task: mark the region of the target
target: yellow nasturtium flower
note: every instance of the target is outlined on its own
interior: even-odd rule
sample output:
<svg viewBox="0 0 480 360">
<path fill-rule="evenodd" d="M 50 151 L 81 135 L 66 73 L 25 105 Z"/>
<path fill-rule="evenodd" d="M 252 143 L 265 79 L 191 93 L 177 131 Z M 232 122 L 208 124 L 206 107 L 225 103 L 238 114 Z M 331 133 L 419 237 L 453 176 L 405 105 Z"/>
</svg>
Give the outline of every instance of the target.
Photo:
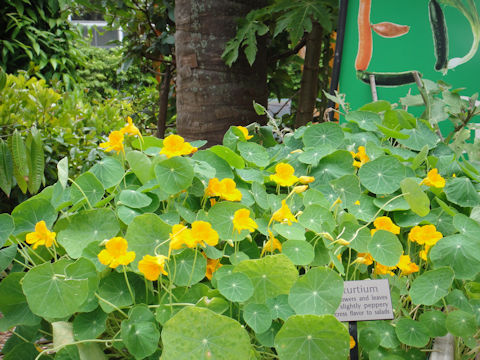
<svg viewBox="0 0 480 360">
<path fill-rule="evenodd" d="M 275 174 L 271 175 L 270 176 L 270 180 L 271 180 L 277 183 L 278 185 L 283 186 L 291 186 L 300 180 L 299 179 L 299 178 L 294 175 L 294 168 L 290 165 L 286 163 L 280 163 L 276 165 L 275 170 Z"/>
<path fill-rule="evenodd" d="M 300 183 L 305 185 L 313 182 L 314 180 L 315 182 L 315 178 L 311 176 L 301 176 L 300 175 L 299 180 Z"/>
<path fill-rule="evenodd" d="M 192 146 L 190 143 L 186 142 L 182 137 L 178 135 L 172 134 L 163 140 L 163 147 L 159 153 L 165 155 L 169 158 L 177 156 L 188 155 L 197 151 L 197 148 Z"/>
<path fill-rule="evenodd" d="M 140 272 L 144 275 L 147 280 L 154 281 L 158 280 L 160 274 L 168 275 L 164 268 L 167 257 L 162 255 L 153 256 L 149 255 L 145 255 L 138 263 L 138 268 Z"/>
<path fill-rule="evenodd" d="M 124 134 L 134 136 L 139 136 L 139 137 L 143 142 L 143 138 L 138 128 L 134 125 L 131 117 L 129 115 L 127 118 L 127 125 L 124 126 L 120 131 Z"/>
<path fill-rule="evenodd" d="M 354 160 L 353 162 L 353 166 L 360 168 L 363 165 L 370 160 L 367 154 L 364 146 L 359 146 L 358 148 L 358 152 L 356 153 L 351 151 L 352 156 Z"/>
<path fill-rule="evenodd" d="M 286 205 L 286 200 L 282 200 L 281 204 L 282 204 L 280 209 L 274 212 L 270 221 L 270 224 L 273 220 L 282 223 L 288 222 L 288 225 L 292 225 L 292 222 L 297 222 L 297 220 L 291 212 L 287 204 Z"/>
<path fill-rule="evenodd" d="M 123 143 L 124 139 L 124 134 L 120 131 L 113 131 L 109 134 L 108 141 L 106 142 L 100 143 L 100 148 L 106 149 L 104 150 L 108 152 L 111 151 L 116 151 L 117 153 L 124 152 L 124 147 Z"/>
<path fill-rule="evenodd" d="M 175 224 L 172 228 L 172 232 L 168 235 L 170 235 L 169 255 L 172 250 L 176 250 L 180 249 L 185 246 L 189 248 L 193 248 L 196 247 L 196 242 L 192 234 L 192 230 L 188 228 L 182 224 Z"/>
<path fill-rule="evenodd" d="M 264 245 L 262 249 L 261 256 L 267 251 L 272 253 L 276 250 L 282 251 L 282 245 L 280 241 L 274 237 L 272 232 L 268 229 L 269 236 L 268 240 Z"/>
<path fill-rule="evenodd" d="M 213 229 L 210 223 L 203 221 L 193 221 L 191 228 L 191 234 L 193 239 L 195 243 L 205 247 L 205 244 L 208 244 L 210 246 L 214 246 L 218 244 L 219 236 L 216 230 Z"/>
<path fill-rule="evenodd" d="M 249 135 L 248 130 L 246 127 L 240 126 L 236 126 L 237 129 L 241 131 L 245 139 L 248 140 L 254 137 L 252 136 L 254 135 Z"/>
<path fill-rule="evenodd" d="M 412 262 L 409 255 L 402 255 L 397 266 L 401 271 L 401 275 L 408 275 L 419 271 L 419 269 L 418 265 Z"/>
<path fill-rule="evenodd" d="M 32 248 L 35 250 L 40 245 L 47 247 L 51 247 L 53 244 L 57 245 L 55 238 L 57 233 L 49 231 L 46 225 L 45 221 L 41 220 L 41 221 L 37 222 L 35 226 L 35 231 L 27 234 L 26 239 L 27 244 L 33 244 Z"/>
<path fill-rule="evenodd" d="M 397 235 L 400 233 L 400 227 L 394 224 L 390 218 L 386 216 L 382 216 L 375 219 L 374 222 L 375 229 L 371 229 L 371 235 L 373 236 L 376 231 L 379 230 L 385 230 Z"/>
<path fill-rule="evenodd" d="M 205 191 L 206 196 L 217 196 L 228 201 L 239 201 L 242 199 L 242 195 L 240 191 L 236 188 L 236 184 L 234 180 L 229 178 L 222 179 L 221 181 L 217 178 L 213 178 L 209 180 L 209 183 Z"/>
<path fill-rule="evenodd" d="M 107 265 L 111 268 L 115 268 L 120 265 L 127 265 L 134 261 L 135 257 L 135 252 L 131 251 L 127 253 L 128 243 L 124 238 L 120 237 L 114 237 L 107 241 L 105 245 L 106 249 L 102 250 L 98 255 L 98 259 L 102 264 Z"/>
<path fill-rule="evenodd" d="M 441 188 L 445 187 L 445 180 L 442 176 L 438 174 L 438 169 L 434 168 L 427 173 L 427 177 L 423 179 L 421 183 L 419 184 L 425 184 L 423 185 L 431 186 L 437 188 Z"/>
<path fill-rule="evenodd" d="M 240 233 L 243 230 L 247 230 L 251 232 L 255 231 L 258 227 L 257 223 L 251 218 L 250 217 L 250 210 L 246 209 L 240 209 L 236 211 L 235 211 L 233 220 L 234 230 L 236 230 Z"/>
<path fill-rule="evenodd" d="M 410 231 L 408 235 L 408 239 L 413 242 L 417 242 L 420 245 L 427 245 L 430 247 L 434 245 L 443 237 L 442 233 L 438 232 L 435 225 L 425 225 L 423 226 L 414 226 Z"/>
<path fill-rule="evenodd" d="M 356 260 L 353 262 L 363 264 L 368 266 L 372 264 L 374 259 L 370 253 L 358 253 Z"/>
</svg>

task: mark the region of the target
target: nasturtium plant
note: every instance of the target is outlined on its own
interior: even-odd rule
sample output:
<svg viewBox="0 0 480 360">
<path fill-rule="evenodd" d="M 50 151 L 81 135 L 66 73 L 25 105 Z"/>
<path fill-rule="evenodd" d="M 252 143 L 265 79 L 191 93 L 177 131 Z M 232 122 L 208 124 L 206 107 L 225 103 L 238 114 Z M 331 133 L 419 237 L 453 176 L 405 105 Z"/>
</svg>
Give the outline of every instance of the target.
<svg viewBox="0 0 480 360">
<path fill-rule="evenodd" d="M 480 301 L 480 246 L 477 240 L 480 227 L 478 165 L 441 139 L 428 123 L 389 103 L 379 101 L 342 115 L 340 123 L 329 122 L 305 126 L 293 132 L 272 130 L 271 126 L 232 127 L 226 134 L 224 144 L 198 150 L 205 142 L 188 142 L 176 134 L 162 140 L 141 135 L 132 121 L 102 140 L 102 159 L 78 174 L 72 171 L 70 159 L 64 158 L 56 166 L 58 182 L 18 205 L 10 214 L 0 214 L 0 312 L 0 332 L 14 328 L 22 342 L 15 337 L 4 346 L 5 359 L 53 357 L 57 358 L 172 359 L 347 359 L 350 346 L 348 326 L 335 318 L 344 290 L 344 281 L 388 279 L 391 294 L 394 319 L 360 322 L 356 346 L 362 358 L 419 359 L 432 349 L 434 338 L 449 333 L 456 337 L 456 352 L 467 358 L 477 347 Z M 39 338 L 48 339 L 44 351 L 36 346 Z M 277 134 L 278 144 L 270 134 Z"/>
</svg>

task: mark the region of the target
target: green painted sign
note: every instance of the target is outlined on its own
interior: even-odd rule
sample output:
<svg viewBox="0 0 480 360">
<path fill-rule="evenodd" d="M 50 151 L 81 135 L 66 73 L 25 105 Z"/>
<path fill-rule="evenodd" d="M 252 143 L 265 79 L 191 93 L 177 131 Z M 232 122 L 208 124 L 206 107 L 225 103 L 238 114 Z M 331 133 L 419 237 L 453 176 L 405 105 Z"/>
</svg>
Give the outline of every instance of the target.
<svg viewBox="0 0 480 360">
<path fill-rule="evenodd" d="M 341 66 L 339 92 L 347 94 L 347 99 L 353 110 L 373 100 L 369 82 L 369 74 L 374 74 L 377 85 L 378 98 L 395 102 L 409 92 L 419 94 L 411 71 L 418 71 L 424 79 L 435 81 L 441 80 L 457 88 L 465 88 L 461 95 L 470 96 L 479 90 L 480 74 L 480 52 L 476 51 L 480 34 L 480 23 L 477 9 L 480 9 L 480 0 L 350 0 L 348 5 L 343 56 Z"/>
</svg>

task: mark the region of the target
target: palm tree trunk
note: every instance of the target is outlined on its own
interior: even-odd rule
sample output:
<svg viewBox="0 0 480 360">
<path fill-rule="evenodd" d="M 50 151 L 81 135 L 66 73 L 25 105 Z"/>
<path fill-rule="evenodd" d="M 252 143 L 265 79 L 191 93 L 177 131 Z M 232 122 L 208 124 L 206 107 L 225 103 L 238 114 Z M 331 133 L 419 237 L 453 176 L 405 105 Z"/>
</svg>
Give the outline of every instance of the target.
<svg viewBox="0 0 480 360">
<path fill-rule="evenodd" d="M 310 121 L 312 121 L 318 92 L 319 77 L 319 63 L 322 47 L 322 38 L 323 28 L 318 22 L 314 22 L 312 26 L 312 31 L 307 35 L 306 46 L 306 50 L 299 97 L 298 108 L 295 123 L 296 128 L 305 125 Z"/>
<path fill-rule="evenodd" d="M 260 122 L 264 120 L 253 111 L 252 100 L 266 106 L 268 95 L 266 84 L 266 59 L 265 42 L 260 39 L 258 46 L 259 49 L 255 63 L 250 67 L 244 56 L 240 56 L 238 61 L 229 69 L 221 58 L 226 42 L 236 35 L 236 19 L 245 16 L 250 10 L 264 5 L 264 1 L 242 0 L 177 0 L 175 6 L 176 32 L 175 36 L 177 73 L 176 81 L 177 125 L 178 133 L 188 140 L 199 139 L 206 139 L 209 145 L 221 143 L 224 134 L 231 125 L 246 125 L 255 121 Z"/>
</svg>

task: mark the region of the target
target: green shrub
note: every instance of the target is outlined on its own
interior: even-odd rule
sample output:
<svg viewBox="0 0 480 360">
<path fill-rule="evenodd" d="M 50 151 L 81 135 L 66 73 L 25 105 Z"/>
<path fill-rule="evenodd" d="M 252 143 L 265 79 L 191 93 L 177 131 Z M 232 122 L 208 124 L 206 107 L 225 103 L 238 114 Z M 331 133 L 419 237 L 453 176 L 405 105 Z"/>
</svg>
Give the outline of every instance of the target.
<svg viewBox="0 0 480 360">
<path fill-rule="evenodd" d="M 196 358 L 235 359 L 346 359 L 350 350 L 347 326 L 333 317 L 341 301 L 345 280 L 389 279 L 394 316 L 392 321 L 371 321 L 360 323 L 359 345 L 362 358 L 424 358 L 424 352 L 431 350 L 433 338 L 451 332 L 456 338 L 456 354 L 467 359 L 476 351 L 479 322 L 480 224 L 479 165 L 456 155 L 438 136 L 427 120 L 416 117 L 383 100 L 346 113 L 344 125 L 328 122 L 300 128 L 292 133 L 282 134 L 273 122 L 268 126 L 232 127 L 225 135 L 223 144 L 199 151 L 204 142 L 187 143 L 176 134 L 163 139 L 142 137 L 133 123 L 111 132 L 102 149 L 112 153 L 78 176 L 71 175 L 67 158 L 58 163 L 58 182 L 0 217 L 1 268 L 6 274 L 0 285 L 0 331 L 16 327 L 16 331 L 29 334 L 22 346 L 7 343 L 8 357 L 40 356 L 33 343 L 40 336 L 52 341 L 47 350 L 71 358 L 164 359 Z M 274 141 L 274 133 L 282 139 L 281 144 Z M 459 97 L 456 104 L 466 105 Z"/>
</svg>

